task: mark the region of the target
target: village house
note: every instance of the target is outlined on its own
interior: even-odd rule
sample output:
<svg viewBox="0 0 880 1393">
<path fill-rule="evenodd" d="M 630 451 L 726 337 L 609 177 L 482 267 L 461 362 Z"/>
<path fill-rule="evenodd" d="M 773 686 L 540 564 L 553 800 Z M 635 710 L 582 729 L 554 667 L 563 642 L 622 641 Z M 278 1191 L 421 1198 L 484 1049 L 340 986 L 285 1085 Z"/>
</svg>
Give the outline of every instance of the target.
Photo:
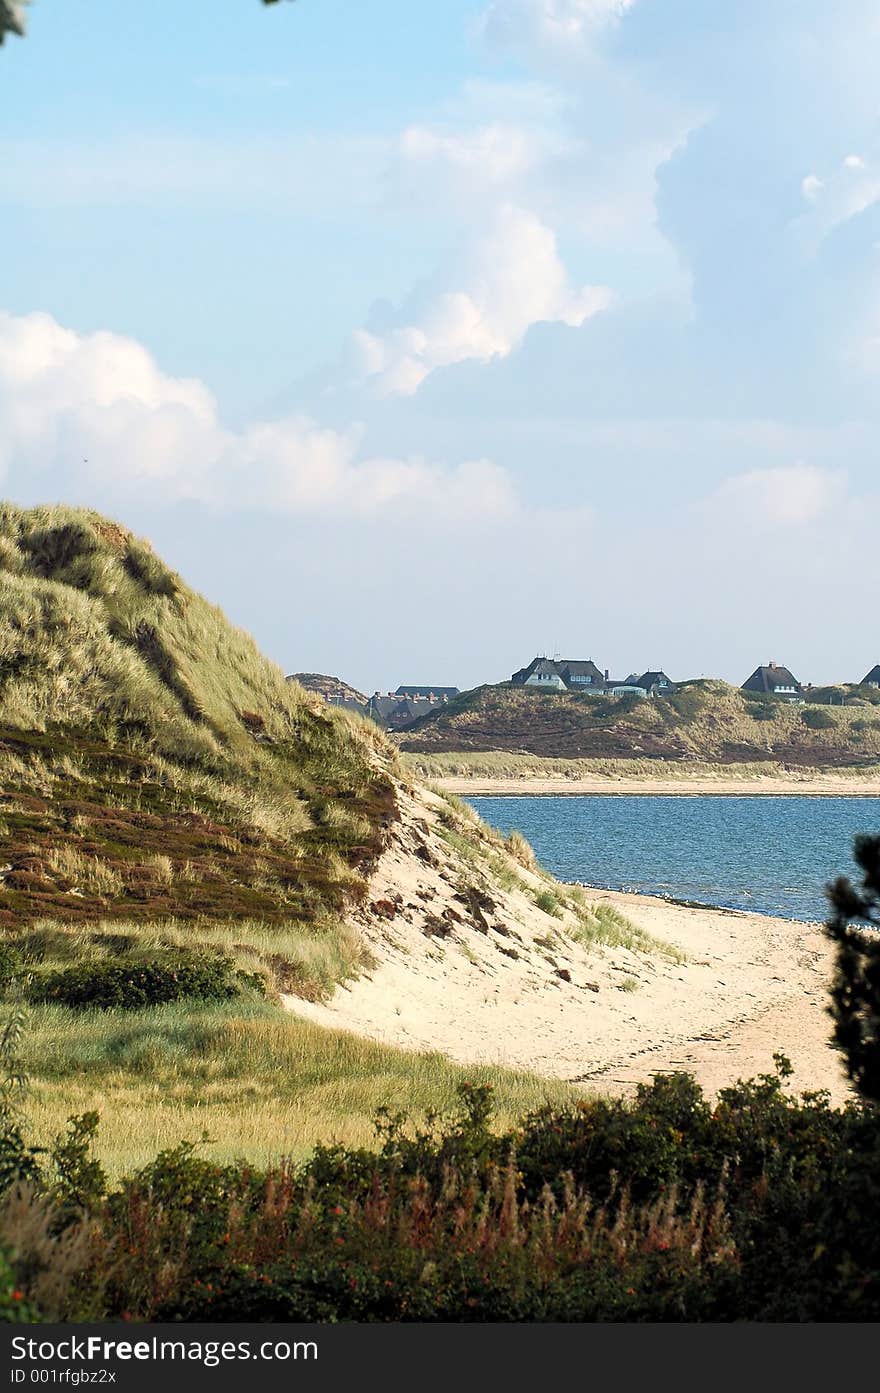
<svg viewBox="0 0 880 1393">
<path fill-rule="evenodd" d="M 859 685 L 866 686 L 876 689 L 880 689 L 880 664 L 878 664 L 864 677 Z"/>
<path fill-rule="evenodd" d="M 566 691 L 567 687 L 562 677 L 558 662 L 544 657 L 536 657 L 528 666 L 512 674 L 511 682 L 516 685 L 539 687 L 549 690 Z"/>
<path fill-rule="evenodd" d="M 393 694 L 402 699 L 426 699 L 435 704 L 441 704 L 459 695 L 460 689 L 453 686 L 428 686 L 400 684 Z"/>
<path fill-rule="evenodd" d="M 765 666 L 758 667 L 742 685 L 741 690 L 778 696 L 788 700 L 798 700 L 804 689 L 790 670 L 771 661 Z"/>
<path fill-rule="evenodd" d="M 666 696 L 675 691 L 675 685 L 663 670 L 649 670 L 634 679 L 634 684 L 644 690 L 648 696 Z"/>
<path fill-rule="evenodd" d="M 592 660 L 551 659 L 546 657 L 536 657 L 528 666 L 512 674 L 511 681 L 515 685 L 538 687 L 546 690 L 569 691 L 600 695 L 625 695 L 650 696 L 667 695 L 676 688 L 667 675 L 661 671 L 649 671 L 638 677 L 633 674 L 624 680 L 612 679 L 607 668 L 603 673 Z"/>
</svg>

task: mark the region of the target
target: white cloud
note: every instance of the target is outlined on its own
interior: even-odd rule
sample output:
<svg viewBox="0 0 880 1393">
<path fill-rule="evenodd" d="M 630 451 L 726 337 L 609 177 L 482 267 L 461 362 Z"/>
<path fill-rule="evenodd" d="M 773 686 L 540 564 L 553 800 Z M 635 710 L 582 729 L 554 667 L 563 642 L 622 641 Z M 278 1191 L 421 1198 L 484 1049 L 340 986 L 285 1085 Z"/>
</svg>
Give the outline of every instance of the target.
<svg viewBox="0 0 880 1393">
<path fill-rule="evenodd" d="M 533 52 L 536 45 L 551 50 L 588 50 L 605 31 L 620 21 L 636 0 L 493 0 L 478 21 L 478 28 L 490 45 L 506 50 Z"/>
<path fill-rule="evenodd" d="M 855 154 L 850 154 L 845 157 L 843 163 L 846 168 L 852 170 L 862 170 L 866 168 L 866 161 L 862 156 Z"/>
<path fill-rule="evenodd" d="M 824 187 L 822 180 L 812 173 L 802 180 L 801 187 L 804 196 L 811 201 L 815 199 Z"/>
<path fill-rule="evenodd" d="M 555 234 L 532 213 L 507 204 L 497 211 L 489 228 L 477 239 L 457 271 L 459 282 L 448 289 L 438 285 L 411 300 L 400 316 L 402 322 L 379 333 L 364 328 L 353 335 L 352 347 L 356 375 L 373 380 L 385 395 L 411 395 L 435 369 L 470 360 L 485 362 L 508 354 L 520 344 L 529 327 L 540 322 L 560 322 L 577 328 L 611 302 L 611 291 L 601 286 L 572 287 L 558 253 Z"/>
<path fill-rule="evenodd" d="M 434 173 L 442 173 L 448 168 L 471 179 L 488 182 L 493 185 L 505 184 L 520 177 L 536 164 L 542 152 L 535 136 L 517 127 L 497 121 L 462 132 L 444 132 L 424 126 L 413 126 L 404 131 L 400 144 L 402 158 L 413 166 L 429 167 Z"/>
<path fill-rule="evenodd" d="M 748 471 L 724 480 L 705 505 L 709 515 L 729 528 L 762 531 L 773 529 L 794 529 L 809 526 L 821 521 L 846 499 L 846 477 L 839 472 L 799 463 L 790 466 Z"/>
<path fill-rule="evenodd" d="M 62 496 L 101 505 L 106 498 L 139 497 L 156 504 L 196 498 L 219 508 L 249 508 L 304 514 L 372 515 L 411 507 L 428 510 L 432 518 L 463 520 L 510 518 L 520 507 L 506 472 L 489 460 L 472 460 L 451 467 L 417 458 L 400 459 L 363 456 L 359 429 L 332 430 L 301 414 L 231 432 L 221 424 L 213 395 L 200 381 L 167 376 L 144 347 L 132 339 L 105 332 L 79 336 L 44 313 L 18 317 L 0 312 L 0 478 L 19 495 Z"/>
</svg>

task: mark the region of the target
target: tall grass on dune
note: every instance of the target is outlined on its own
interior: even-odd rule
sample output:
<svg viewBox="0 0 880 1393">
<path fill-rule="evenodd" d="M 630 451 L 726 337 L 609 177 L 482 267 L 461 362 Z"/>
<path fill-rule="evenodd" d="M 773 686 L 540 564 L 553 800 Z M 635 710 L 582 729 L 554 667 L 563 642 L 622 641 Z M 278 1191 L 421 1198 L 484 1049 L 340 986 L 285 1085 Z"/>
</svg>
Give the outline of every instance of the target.
<svg viewBox="0 0 880 1393">
<path fill-rule="evenodd" d="M 22 1061 L 32 1080 L 25 1113 L 37 1142 L 45 1145 L 64 1127 L 67 1117 L 95 1109 L 101 1117 L 95 1153 L 114 1176 L 143 1164 L 158 1151 L 208 1134 L 204 1154 L 221 1162 L 243 1156 L 257 1165 L 275 1162 L 286 1155 L 302 1160 L 319 1143 L 376 1146 L 375 1117 L 379 1108 L 420 1114 L 451 1110 L 462 1081 L 492 1085 L 497 1100 L 499 1128 L 544 1103 L 562 1103 L 578 1094 L 567 1084 L 490 1066 L 459 1067 L 438 1054 L 396 1050 L 345 1032 L 322 1028 L 263 1001 L 209 1005 L 175 1004 L 138 1012 L 76 1012 L 49 1005 L 31 1009 Z"/>
</svg>

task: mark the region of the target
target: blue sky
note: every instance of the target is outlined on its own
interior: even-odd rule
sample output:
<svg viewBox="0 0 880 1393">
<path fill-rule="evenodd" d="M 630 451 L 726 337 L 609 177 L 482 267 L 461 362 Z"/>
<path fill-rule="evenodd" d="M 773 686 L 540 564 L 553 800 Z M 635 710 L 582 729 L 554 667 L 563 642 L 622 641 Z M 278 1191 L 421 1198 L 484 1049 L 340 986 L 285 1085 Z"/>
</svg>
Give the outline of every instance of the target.
<svg viewBox="0 0 880 1393">
<path fill-rule="evenodd" d="M 150 10 L 93 0 L 88 7 L 34 0 L 26 40 L 8 39 L 0 55 L 0 483 L 19 502 L 65 499 L 103 508 L 134 526 L 287 668 L 336 672 L 368 690 L 408 681 L 470 684 L 500 679 L 541 650 L 591 657 L 618 672 L 663 665 L 675 678 L 711 674 L 738 681 L 771 656 L 811 681 L 858 679 L 873 664 L 880 444 L 880 18 L 870 0 L 745 0 L 709 7 L 701 0 L 453 0 L 418 7 L 400 0 L 299 0 L 266 8 L 251 0 L 199 0 Z"/>
</svg>

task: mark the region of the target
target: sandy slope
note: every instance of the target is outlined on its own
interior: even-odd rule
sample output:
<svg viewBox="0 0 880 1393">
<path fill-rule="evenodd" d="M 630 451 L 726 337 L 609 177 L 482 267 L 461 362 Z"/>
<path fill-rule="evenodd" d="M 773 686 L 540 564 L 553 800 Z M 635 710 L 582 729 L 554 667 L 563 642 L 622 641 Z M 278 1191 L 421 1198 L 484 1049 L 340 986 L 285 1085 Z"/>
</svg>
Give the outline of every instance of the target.
<svg viewBox="0 0 880 1393">
<path fill-rule="evenodd" d="M 578 778 L 509 777 L 453 776 L 435 779 L 434 784 L 448 792 L 464 796 L 495 795 L 582 795 L 597 794 L 677 796 L 711 795 L 722 796 L 823 796 L 880 797 L 880 779 L 870 776 L 810 775 L 740 777 L 709 775 L 690 777 L 619 777 L 596 775 Z"/>
<path fill-rule="evenodd" d="M 437 832 L 441 800 L 422 791 L 404 798 L 403 819 L 372 880 L 370 900 L 357 920 L 375 958 L 375 968 L 321 1005 L 288 998 L 289 1008 L 318 1022 L 344 1028 L 393 1045 L 438 1050 L 463 1063 L 493 1062 L 577 1081 L 604 1091 L 626 1092 L 658 1070 L 688 1069 L 711 1091 L 741 1077 L 772 1070 L 773 1051 L 780 1048 L 795 1064 L 795 1087 L 828 1088 L 837 1102 L 848 1094 L 837 1055 L 827 1043 L 830 1028 L 825 1009 L 830 953 L 819 928 L 756 915 L 679 907 L 662 900 L 597 890 L 589 898 L 617 906 L 636 925 L 682 950 L 685 962 L 658 953 L 606 947 L 583 948 L 567 936 L 574 918 L 546 915 L 532 899 L 545 883 L 521 869 L 522 887 L 501 892 L 489 868 L 455 856 Z"/>
</svg>

